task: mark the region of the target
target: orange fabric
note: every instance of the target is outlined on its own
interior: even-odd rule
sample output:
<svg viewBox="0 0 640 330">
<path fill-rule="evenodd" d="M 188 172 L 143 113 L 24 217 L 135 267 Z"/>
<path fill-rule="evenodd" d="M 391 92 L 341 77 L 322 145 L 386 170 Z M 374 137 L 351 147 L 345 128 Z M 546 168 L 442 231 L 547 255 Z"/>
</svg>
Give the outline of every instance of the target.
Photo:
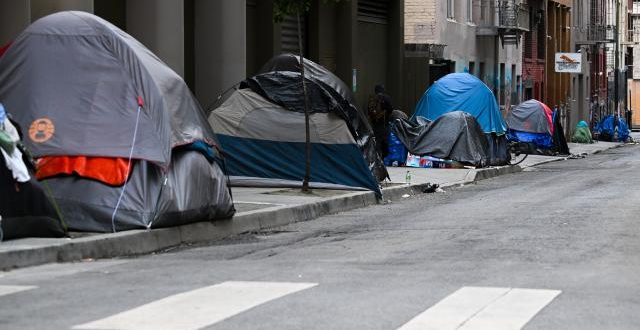
<svg viewBox="0 0 640 330">
<path fill-rule="evenodd" d="M 119 186 L 124 184 L 127 178 L 127 159 L 119 158 L 93 157 L 79 156 L 47 156 L 39 159 L 37 163 L 36 177 L 40 180 L 46 178 L 59 175 L 75 175 L 96 180 L 114 186 Z"/>
</svg>

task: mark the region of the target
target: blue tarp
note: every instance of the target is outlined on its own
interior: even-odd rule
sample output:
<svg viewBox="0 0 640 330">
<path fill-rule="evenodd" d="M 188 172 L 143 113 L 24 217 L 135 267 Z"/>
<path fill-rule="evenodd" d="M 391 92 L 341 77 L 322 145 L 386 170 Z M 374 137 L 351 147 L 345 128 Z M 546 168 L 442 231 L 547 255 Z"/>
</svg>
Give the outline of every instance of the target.
<svg viewBox="0 0 640 330">
<path fill-rule="evenodd" d="M 414 113 L 411 119 L 415 120 L 416 116 L 421 116 L 431 120 L 437 119 L 441 115 L 453 111 L 464 111 L 474 116 L 482 128 L 485 133 L 495 133 L 500 136 L 506 132 L 506 125 L 494 95 L 490 89 L 480 80 L 471 74 L 465 73 L 453 73 L 445 76 L 434 83 L 425 93 L 417 105 Z"/>
<path fill-rule="evenodd" d="M 388 134 L 388 149 L 389 153 L 384 159 L 385 166 L 403 166 L 406 162 L 407 154 L 407 150 L 404 145 L 391 129 Z"/>
<path fill-rule="evenodd" d="M 608 115 L 601 121 L 597 123 L 594 130 L 598 133 L 600 139 L 611 141 L 627 142 L 630 133 L 626 121 L 622 118 L 612 115 Z M 615 139 L 615 133 L 617 129 L 617 139 Z"/>
<path fill-rule="evenodd" d="M 536 145 L 536 147 L 546 149 L 550 149 L 554 146 L 552 137 L 550 134 L 542 133 L 537 133 L 525 132 L 514 130 L 509 129 L 507 133 L 507 139 L 510 141 L 528 143 L 532 143 Z"/>
</svg>

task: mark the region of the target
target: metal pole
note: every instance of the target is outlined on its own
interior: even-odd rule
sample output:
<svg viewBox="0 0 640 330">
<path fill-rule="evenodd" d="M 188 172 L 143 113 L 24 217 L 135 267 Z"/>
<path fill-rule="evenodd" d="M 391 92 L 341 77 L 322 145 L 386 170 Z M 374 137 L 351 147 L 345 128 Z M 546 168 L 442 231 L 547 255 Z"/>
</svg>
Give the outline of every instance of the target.
<svg viewBox="0 0 640 330">
<path fill-rule="evenodd" d="M 300 12 L 297 16 L 298 43 L 299 47 L 299 58 L 301 74 L 301 79 L 304 101 L 305 127 L 305 173 L 302 186 L 302 192 L 307 193 L 311 192 L 309 185 L 310 180 L 311 162 L 311 154 L 310 131 L 310 122 L 308 104 L 308 98 L 305 80 L 304 54 L 303 50 Z"/>
</svg>

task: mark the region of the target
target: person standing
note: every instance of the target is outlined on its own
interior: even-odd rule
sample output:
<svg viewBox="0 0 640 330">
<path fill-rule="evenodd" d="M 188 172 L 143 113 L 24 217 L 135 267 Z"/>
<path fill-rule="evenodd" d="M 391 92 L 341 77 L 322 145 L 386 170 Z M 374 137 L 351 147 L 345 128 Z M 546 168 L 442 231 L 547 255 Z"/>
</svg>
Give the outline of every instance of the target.
<svg viewBox="0 0 640 330">
<path fill-rule="evenodd" d="M 387 135 L 388 135 L 389 122 L 393 108 L 391 97 L 386 92 L 383 84 L 377 84 L 374 89 L 374 95 L 369 96 L 368 107 L 368 115 L 373 131 L 376 142 L 377 151 L 382 158 L 386 157 L 388 153 Z"/>
</svg>

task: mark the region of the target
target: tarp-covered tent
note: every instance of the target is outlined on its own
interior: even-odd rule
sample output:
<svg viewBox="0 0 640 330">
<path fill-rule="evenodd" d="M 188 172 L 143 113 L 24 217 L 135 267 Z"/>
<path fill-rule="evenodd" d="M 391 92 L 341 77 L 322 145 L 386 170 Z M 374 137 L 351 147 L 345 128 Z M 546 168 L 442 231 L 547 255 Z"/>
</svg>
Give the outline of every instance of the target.
<svg viewBox="0 0 640 330">
<path fill-rule="evenodd" d="M 0 214 L 2 218 L 0 222 L 0 241 L 17 238 L 30 237 L 61 237 L 65 235 L 65 230 L 60 218 L 52 202 L 47 195 L 45 190 L 33 176 L 33 166 L 28 153 L 21 143 L 21 133 L 6 116 L 2 103 L 0 103 Z"/>
<path fill-rule="evenodd" d="M 305 170 L 305 133 L 304 102 L 301 92 L 300 72 L 294 71 L 274 71 L 259 74 L 246 80 L 221 106 L 210 113 L 209 122 L 216 132 L 226 154 L 228 172 L 231 176 L 232 185 L 252 185 L 294 187 L 301 185 Z M 343 97 L 333 86 L 338 82 L 332 84 L 324 83 L 328 78 L 318 79 L 305 75 L 309 104 L 312 151 L 310 186 L 329 188 L 368 189 L 380 194 L 378 181 L 387 177 L 386 169 L 370 141 L 370 129 L 360 113 L 349 100 L 350 96 Z M 311 61 L 310 65 L 321 67 Z"/>
<path fill-rule="evenodd" d="M 557 121 L 553 110 L 543 103 L 534 99 L 530 99 L 512 108 L 507 116 L 506 121 L 508 128 L 507 137 L 509 141 L 515 144 L 518 152 L 550 155 L 555 154 L 568 154 L 569 150 L 565 140 L 562 126 L 559 119 Z"/>
<path fill-rule="evenodd" d="M 538 148 L 549 149 L 553 148 L 553 111 L 545 104 L 537 100 L 532 99 L 524 102 L 512 108 L 508 114 L 506 120 L 508 128 L 508 139 L 513 142 L 532 143 Z"/>
<path fill-rule="evenodd" d="M 625 142 L 629 139 L 630 133 L 629 127 L 624 119 L 615 115 L 608 115 L 599 122 L 597 124 L 594 131 L 598 133 L 598 139 L 604 141 L 610 141 Z"/>
<path fill-rule="evenodd" d="M 234 211 L 226 179 L 215 158 L 216 139 L 199 105 L 182 79 L 142 44 L 118 28 L 98 17 L 84 12 L 60 12 L 40 19 L 32 24 L 18 37 L 0 60 L 0 98 L 13 113 L 19 125 L 29 132 L 25 142 L 35 157 L 50 161 L 60 174 L 46 179 L 70 229 L 84 231 L 107 231 L 169 226 L 191 222 L 230 217 Z M 85 164 L 92 161 L 104 164 L 103 171 L 119 172 L 126 184 L 111 185 L 94 177 L 82 177 L 83 171 L 94 171 Z"/>
<path fill-rule="evenodd" d="M 382 159 L 377 151 L 372 129 L 365 113 L 358 109 L 353 93 L 343 81 L 324 67 L 308 59 L 304 58 L 305 77 L 314 83 L 312 87 L 317 85 L 322 91 L 330 96 L 328 101 L 321 101 L 332 103 L 327 107 L 346 121 L 348 127 L 366 159 L 375 177 L 380 181 L 388 177 L 387 171 Z M 291 54 L 280 54 L 270 60 L 260 69 L 260 73 L 287 72 L 300 72 L 300 62 L 298 56 Z M 302 99 L 297 89 L 290 98 L 275 95 L 284 91 L 276 89 L 269 90 L 252 83 L 254 90 L 274 102 L 294 111 L 303 111 Z M 316 97 L 314 104 L 318 104 Z M 321 109 L 317 111 L 328 111 Z"/>
<path fill-rule="evenodd" d="M 403 143 L 411 154 L 422 156 L 429 156 L 456 161 L 467 164 L 480 167 L 485 166 L 488 162 L 488 143 L 480 126 L 471 114 L 460 111 L 453 111 L 440 116 L 434 121 L 427 122 L 422 125 L 400 119 L 393 121 L 392 130 Z"/>
<path fill-rule="evenodd" d="M 485 134 L 489 147 L 489 165 L 502 165 L 510 162 L 510 155 L 507 149 L 506 126 L 493 92 L 478 78 L 468 73 L 451 73 L 437 80 L 423 95 L 417 105 L 412 118 L 415 122 L 416 117 L 420 116 L 432 121 L 446 113 L 454 111 L 464 111 L 474 116 Z"/>
</svg>

